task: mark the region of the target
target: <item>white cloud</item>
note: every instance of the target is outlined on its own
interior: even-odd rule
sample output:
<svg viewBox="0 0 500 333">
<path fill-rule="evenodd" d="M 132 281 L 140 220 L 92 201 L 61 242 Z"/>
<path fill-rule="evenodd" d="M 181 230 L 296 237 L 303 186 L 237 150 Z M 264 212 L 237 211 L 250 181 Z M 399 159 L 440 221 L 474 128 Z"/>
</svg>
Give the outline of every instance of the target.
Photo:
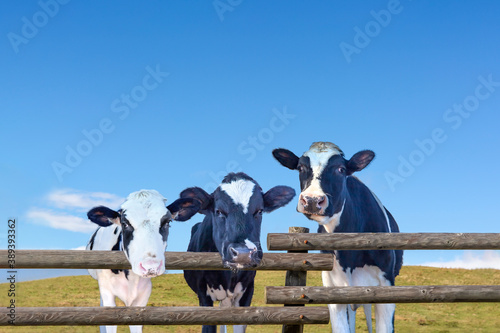
<svg viewBox="0 0 500 333">
<path fill-rule="evenodd" d="M 57 212 L 47 209 L 31 208 L 27 214 L 27 218 L 32 219 L 34 223 L 36 223 L 50 227 L 56 229 L 68 230 L 69 231 L 87 233 L 94 231 L 96 229 L 96 225 L 86 219 L 76 216 L 65 213 Z"/>
<path fill-rule="evenodd" d="M 93 232 L 97 226 L 86 219 L 86 212 L 92 208 L 101 205 L 106 206 L 112 209 L 117 209 L 125 199 L 114 194 L 102 192 L 85 192 L 72 189 L 59 189 L 49 192 L 45 197 L 45 202 L 48 207 L 41 208 L 37 207 L 31 207 L 27 213 L 27 217 L 31 222 L 52 228 L 85 233 Z"/>
<path fill-rule="evenodd" d="M 112 209 L 117 209 L 125 199 L 113 194 L 102 192 L 84 192 L 73 189 L 61 189 L 53 191 L 46 196 L 51 205 L 61 209 L 74 209 L 80 211 L 86 211 L 96 206 L 100 206 L 101 205 L 106 206 Z"/>
<path fill-rule="evenodd" d="M 483 268 L 500 269 L 500 251 L 486 250 L 488 251 L 464 251 L 463 257 L 457 257 L 451 261 L 444 261 L 428 262 L 420 264 L 420 266 L 440 267 L 445 268 L 455 268 L 476 269 Z"/>
<path fill-rule="evenodd" d="M 70 250 L 86 250 L 86 246 L 78 246 L 80 247 L 73 248 Z"/>
</svg>

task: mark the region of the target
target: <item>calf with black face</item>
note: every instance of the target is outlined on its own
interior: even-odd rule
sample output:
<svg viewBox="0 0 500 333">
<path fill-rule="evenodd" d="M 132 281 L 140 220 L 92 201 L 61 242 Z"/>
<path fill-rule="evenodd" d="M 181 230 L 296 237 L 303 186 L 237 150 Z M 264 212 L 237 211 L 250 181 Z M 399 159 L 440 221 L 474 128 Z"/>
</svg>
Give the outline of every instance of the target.
<svg viewBox="0 0 500 333">
<path fill-rule="evenodd" d="M 93 208 L 87 213 L 89 220 L 100 226 L 93 234 L 87 246 L 87 250 L 106 250 L 123 251 L 131 264 L 132 270 L 89 269 L 90 275 L 98 281 L 101 298 L 101 306 L 116 306 L 115 297 L 119 298 L 128 306 L 146 306 L 152 289 L 151 278 L 163 274 L 165 270 L 164 254 L 167 244 L 170 224 L 171 220 L 186 221 L 199 210 L 199 202 L 192 199 L 186 198 L 177 200 L 165 208 L 166 199 L 154 190 L 142 190 L 130 194 L 121 206 L 120 210 L 116 211 L 103 206 Z M 102 326 L 101 332 L 116 332 L 116 326 Z M 142 332 L 142 326 L 130 326 L 130 332 Z"/>
<path fill-rule="evenodd" d="M 205 215 L 204 221 L 193 226 L 188 251 L 195 252 L 219 252 L 222 258 L 223 265 L 231 271 L 184 271 L 184 276 L 187 283 L 198 296 L 200 306 L 213 306 L 214 302 L 220 301 L 221 306 L 249 306 L 253 295 L 255 271 L 240 271 L 243 269 L 257 266 L 262 258 L 262 251 L 260 241 L 262 214 L 270 212 L 287 204 L 294 197 L 295 192 L 292 188 L 285 186 L 277 186 L 264 193 L 258 183 L 244 173 L 230 173 L 224 179 L 218 188 L 211 194 L 206 193 L 203 189 L 196 187 L 186 189 L 180 194 L 180 198 L 193 198 L 201 203 L 200 213 Z M 201 332 L 216 332 L 216 326 L 204 325 Z M 244 332 L 246 327 L 239 325 L 234 327 L 234 332 Z"/>
<path fill-rule="evenodd" d="M 275 149 L 272 154 L 282 165 L 290 169 L 299 171 L 301 192 L 297 206 L 297 211 L 320 224 L 318 232 L 339 233 L 378 232 L 399 232 L 399 228 L 391 214 L 381 203 L 374 193 L 357 178 L 353 174 L 364 169 L 376 155 L 370 150 L 360 151 L 347 160 L 338 146 L 329 142 L 315 142 L 300 158 L 287 149 Z M 334 251 L 335 258 L 333 271 L 323 273 L 323 285 L 328 286 L 393 286 L 402 265 L 403 250 L 390 251 L 372 250 L 370 251 Z M 355 311 L 358 305 L 329 304 L 333 332 L 355 332 Z M 376 332 L 393 332 L 395 304 L 375 304 Z M 369 331 L 371 332 L 371 305 L 366 305 L 365 311 Z"/>
</svg>

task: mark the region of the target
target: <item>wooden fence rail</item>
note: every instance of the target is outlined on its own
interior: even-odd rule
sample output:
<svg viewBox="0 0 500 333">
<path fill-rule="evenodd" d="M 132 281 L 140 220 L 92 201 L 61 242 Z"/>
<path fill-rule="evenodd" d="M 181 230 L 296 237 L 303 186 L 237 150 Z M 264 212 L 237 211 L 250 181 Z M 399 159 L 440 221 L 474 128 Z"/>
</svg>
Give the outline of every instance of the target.
<svg viewBox="0 0 500 333">
<path fill-rule="evenodd" d="M 396 249 L 407 250 L 488 250 L 500 249 L 500 233 L 344 233 L 322 234 L 312 234 L 302 233 L 298 234 L 270 233 L 267 237 L 268 250 L 392 250 Z"/>
<path fill-rule="evenodd" d="M 307 278 L 307 271 L 287 271 L 285 279 L 285 286 L 306 286 Z M 282 333 L 303 333 L 304 327 L 303 325 L 286 325 L 286 324 L 282 326 Z M 310 229 L 302 227 L 289 227 L 289 233 L 308 233 Z M 307 253 L 307 250 L 303 250 L 295 251 L 292 250 L 288 253 Z M 305 306 L 302 304 L 297 305 L 295 304 L 285 304 L 285 306 Z"/>
<path fill-rule="evenodd" d="M 122 251 L 88 251 L 66 250 L 15 250 L 15 267 L 10 266 L 7 250 L 0 250 L 0 268 L 16 269 L 29 268 L 53 268 L 76 269 L 130 269 L 130 264 Z M 333 258 L 331 254 L 311 253 L 264 253 L 261 265 L 250 270 L 284 270 L 297 271 L 312 270 L 319 271 L 333 269 Z M 228 270 L 222 266 L 222 260 L 219 253 L 173 252 L 165 252 L 165 263 L 166 269 L 179 270 Z"/>
<path fill-rule="evenodd" d="M 327 324 L 329 320 L 328 307 L 301 307 L 297 308 L 271 307 L 214 308 L 208 307 L 68 307 L 24 307 L 16 308 L 12 318 L 9 308 L 1 307 L 0 312 L 0 326 L 12 325 L 8 320 L 14 320 L 14 326 L 93 325 L 200 325 L 204 324 L 211 325 L 235 325 L 242 324 L 265 325 L 298 324 Z"/>
<path fill-rule="evenodd" d="M 230 308 L 192 307 L 85 307 L 66 308 L 62 307 L 32 308 L 17 307 L 13 309 L 3 306 L 0 310 L 0 326 L 15 324 L 20 326 L 61 325 L 234 325 L 242 324 L 259 325 L 295 325 L 283 327 L 284 332 L 293 331 L 305 324 L 325 324 L 329 322 L 328 307 L 252 307 Z M 405 286 L 383 287 L 266 287 L 266 300 L 268 304 L 345 304 L 400 303 L 467 302 L 500 302 L 500 286 Z M 285 250 L 293 252 L 315 250 L 382 250 L 401 249 L 406 250 L 471 249 L 475 250 L 500 249 L 500 234 L 469 233 L 367 233 L 321 234 L 292 233 L 288 234 L 268 234 L 268 250 Z M 33 268 L 128 269 L 130 265 L 124 254 L 118 251 L 33 250 L 16 250 L 14 255 L 5 250 L 0 250 L 0 268 L 14 269 Z M 299 275 L 288 273 L 290 281 L 298 277 L 305 282 L 305 270 L 327 271 L 333 268 L 333 255 L 317 253 L 265 253 L 261 264 L 251 270 L 280 270 L 295 271 Z M 182 270 L 224 270 L 219 253 L 165 252 L 165 269 Z"/>
<path fill-rule="evenodd" d="M 357 304 L 380 303 L 433 303 L 456 302 L 500 302 L 500 285 L 440 286 L 422 286 L 352 287 L 266 287 L 266 304 Z"/>
</svg>

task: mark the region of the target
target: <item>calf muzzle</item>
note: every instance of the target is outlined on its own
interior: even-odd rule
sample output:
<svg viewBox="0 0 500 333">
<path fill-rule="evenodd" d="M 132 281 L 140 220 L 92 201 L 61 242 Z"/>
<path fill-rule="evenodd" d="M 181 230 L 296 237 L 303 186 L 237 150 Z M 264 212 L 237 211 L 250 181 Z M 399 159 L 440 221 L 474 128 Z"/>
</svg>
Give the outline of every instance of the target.
<svg viewBox="0 0 500 333">
<path fill-rule="evenodd" d="M 164 263 L 163 261 L 151 260 L 146 260 L 146 261 L 139 263 L 139 266 L 140 274 L 138 274 L 145 278 L 150 277 L 155 277 L 162 274 L 164 271 Z"/>
<path fill-rule="evenodd" d="M 328 206 L 328 199 L 326 195 L 312 196 L 301 194 L 299 198 L 299 201 L 298 205 L 297 210 L 302 213 L 309 214 L 322 215 L 325 211 Z"/>
<path fill-rule="evenodd" d="M 234 271 L 245 268 L 256 267 L 260 262 L 262 258 L 262 250 L 256 247 L 254 248 L 248 248 L 245 244 L 240 245 L 235 244 L 231 244 L 228 248 L 226 255 L 223 261 L 225 267 L 229 268 Z"/>
</svg>

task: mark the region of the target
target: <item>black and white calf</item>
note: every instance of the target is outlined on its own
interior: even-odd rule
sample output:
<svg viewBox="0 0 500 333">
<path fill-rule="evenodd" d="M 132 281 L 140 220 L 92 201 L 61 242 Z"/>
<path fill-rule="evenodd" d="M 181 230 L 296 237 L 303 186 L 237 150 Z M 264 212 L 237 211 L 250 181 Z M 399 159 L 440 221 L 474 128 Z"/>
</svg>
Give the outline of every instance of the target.
<svg viewBox="0 0 500 333">
<path fill-rule="evenodd" d="M 101 298 L 101 306 L 116 306 L 115 297 L 120 298 L 126 306 L 146 306 L 152 289 L 151 278 L 163 274 L 165 270 L 164 253 L 166 248 L 169 231 L 169 224 L 172 220 L 185 221 L 194 215 L 199 209 L 199 203 L 192 199 L 179 199 L 165 208 L 166 199 L 154 190 L 142 190 L 130 194 L 119 210 L 115 211 L 103 206 L 93 208 L 87 213 L 88 219 L 100 226 L 91 237 L 86 250 L 108 250 L 123 251 L 131 264 L 132 270 L 89 269 L 90 275 L 98 281 Z M 101 327 L 101 332 L 116 332 L 116 326 Z M 142 332 L 142 326 L 130 326 L 130 332 Z"/>
<path fill-rule="evenodd" d="M 295 191 L 291 188 L 286 186 L 277 186 L 264 193 L 258 183 L 244 173 L 230 173 L 223 180 L 219 187 L 211 194 L 206 193 L 203 189 L 196 187 L 186 189 L 180 194 L 181 198 L 195 198 L 201 203 L 200 213 L 205 215 L 203 222 L 196 224 L 192 229 L 188 251 L 195 252 L 220 252 L 224 266 L 230 268 L 230 271 L 184 271 L 184 276 L 187 283 L 198 296 L 200 306 L 213 306 L 215 301 L 220 301 L 220 306 L 249 306 L 253 295 L 256 271 L 241 271 L 241 269 L 258 266 L 262 258 L 262 252 L 260 241 L 262 214 L 270 212 L 289 203 L 295 195 Z M 202 332 L 216 332 L 216 326 L 203 326 Z M 234 332 L 244 332 L 246 326 L 239 325 L 234 327 Z"/>
<path fill-rule="evenodd" d="M 320 224 L 318 232 L 356 233 L 361 232 L 399 232 L 399 228 L 391 214 L 381 203 L 374 193 L 357 178 L 352 176 L 354 172 L 361 171 L 371 162 L 375 155 L 372 151 L 364 150 L 357 153 L 347 160 L 338 146 L 328 142 L 315 142 L 300 158 L 287 149 L 275 149 L 272 154 L 282 165 L 290 169 L 299 171 L 301 192 L 296 210 Z M 335 251 L 334 270 L 322 274 L 324 286 L 393 286 L 402 265 L 403 250 L 373 250 L 371 251 Z M 333 332 L 355 332 L 355 312 L 358 305 L 346 305 L 334 304 L 329 306 Z M 394 304 L 375 304 L 376 328 L 377 333 L 394 332 Z M 364 306 L 369 331 L 371 332 L 371 305 Z"/>
</svg>

